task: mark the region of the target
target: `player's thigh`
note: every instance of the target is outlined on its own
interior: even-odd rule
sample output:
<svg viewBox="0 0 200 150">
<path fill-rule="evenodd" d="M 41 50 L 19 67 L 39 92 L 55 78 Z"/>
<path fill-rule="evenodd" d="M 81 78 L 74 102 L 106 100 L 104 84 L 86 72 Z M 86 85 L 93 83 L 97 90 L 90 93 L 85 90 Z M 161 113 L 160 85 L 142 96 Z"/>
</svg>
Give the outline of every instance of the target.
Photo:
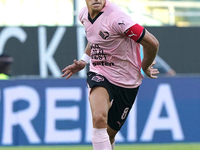
<svg viewBox="0 0 200 150">
<path fill-rule="evenodd" d="M 107 115 L 108 111 L 110 107 L 110 105 L 109 96 L 107 91 L 104 87 L 100 87 L 96 86 L 98 87 L 93 87 L 90 92 L 89 98 L 91 109 L 93 115 L 102 114 Z"/>
</svg>

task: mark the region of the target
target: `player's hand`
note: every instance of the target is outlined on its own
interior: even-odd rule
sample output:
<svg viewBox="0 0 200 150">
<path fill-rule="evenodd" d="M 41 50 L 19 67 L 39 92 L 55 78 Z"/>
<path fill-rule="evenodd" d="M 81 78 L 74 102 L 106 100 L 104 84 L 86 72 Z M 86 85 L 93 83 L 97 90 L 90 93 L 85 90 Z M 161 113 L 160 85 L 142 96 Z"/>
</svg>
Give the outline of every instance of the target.
<svg viewBox="0 0 200 150">
<path fill-rule="evenodd" d="M 157 75 L 158 73 L 159 75 L 159 73 L 158 69 L 152 67 L 156 64 L 156 61 L 152 61 L 154 62 L 146 69 L 148 70 L 143 70 L 147 76 L 154 79 L 158 78 Z"/>
<path fill-rule="evenodd" d="M 74 60 L 74 63 L 68 66 L 61 71 L 65 73 L 62 74 L 62 77 L 65 77 L 66 75 L 66 79 L 70 78 L 74 73 L 76 73 L 81 70 L 86 66 L 86 62 L 82 60 L 76 61 L 78 60 Z"/>
</svg>

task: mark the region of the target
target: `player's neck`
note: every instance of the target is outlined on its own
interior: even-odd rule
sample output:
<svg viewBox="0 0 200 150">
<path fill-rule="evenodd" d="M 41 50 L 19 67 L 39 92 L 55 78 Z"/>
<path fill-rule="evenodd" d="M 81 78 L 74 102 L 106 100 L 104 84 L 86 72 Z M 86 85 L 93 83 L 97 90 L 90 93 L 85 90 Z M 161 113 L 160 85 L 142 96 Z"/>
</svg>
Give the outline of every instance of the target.
<svg viewBox="0 0 200 150">
<path fill-rule="evenodd" d="M 93 19 L 102 11 L 89 11 L 89 12 L 91 19 Z"/>
</svg>

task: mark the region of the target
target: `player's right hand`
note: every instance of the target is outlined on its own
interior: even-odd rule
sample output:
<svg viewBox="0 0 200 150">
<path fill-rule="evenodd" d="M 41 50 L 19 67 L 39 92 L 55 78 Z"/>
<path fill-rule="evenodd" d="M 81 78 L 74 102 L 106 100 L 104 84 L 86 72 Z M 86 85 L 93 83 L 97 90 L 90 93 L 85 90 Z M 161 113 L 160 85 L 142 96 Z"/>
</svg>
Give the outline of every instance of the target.
<svg viewBox="0 0 200 150">
<path fill-rule="evenodd" d="M 70 78 L 74 73 L 76 73 L 81 70 L 86 66 L 86 62 L 82 60 L 76 61 L 78 60 L 74 60 L 74 63 L 68 66 L 61 71 L 65 73 L 62 74 L 62 77 L 65 77 L 66 75 L 66 79 Z"/>
</svg>

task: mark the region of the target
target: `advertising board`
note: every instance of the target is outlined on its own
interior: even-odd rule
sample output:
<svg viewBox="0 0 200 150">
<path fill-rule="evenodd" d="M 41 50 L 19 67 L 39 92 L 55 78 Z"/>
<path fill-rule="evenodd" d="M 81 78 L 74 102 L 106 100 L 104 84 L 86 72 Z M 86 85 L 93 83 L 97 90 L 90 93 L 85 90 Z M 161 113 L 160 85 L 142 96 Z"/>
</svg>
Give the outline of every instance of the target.
<svg viewBox="0 0 200 150">
<path fill-rule="evenodd" d="M 50 79 L 18 80 L 0 81 L 0 146 L 32 145 L 83 145 L 91 143 L 91 133 L 92 129 L 91 114 L 88 99 L 88 92 L 85 79 L 83 78 L 74 78 L 69 80 L 59 79 Z M 123 127 L 116 137 L 116 142 L 124 144 L 140 143 L 163 143 L 186 142 L 200 142 L 200 123 L 199 119 L 200 109 L 200 95 L 199 91 L 200 87 L 200 78 L 183 77 L 181 78 L 161 78 L 154 80 L 145 78 L 140 88 L 136 102 L 133 107 L 128 118 Z"/>
</svg>

